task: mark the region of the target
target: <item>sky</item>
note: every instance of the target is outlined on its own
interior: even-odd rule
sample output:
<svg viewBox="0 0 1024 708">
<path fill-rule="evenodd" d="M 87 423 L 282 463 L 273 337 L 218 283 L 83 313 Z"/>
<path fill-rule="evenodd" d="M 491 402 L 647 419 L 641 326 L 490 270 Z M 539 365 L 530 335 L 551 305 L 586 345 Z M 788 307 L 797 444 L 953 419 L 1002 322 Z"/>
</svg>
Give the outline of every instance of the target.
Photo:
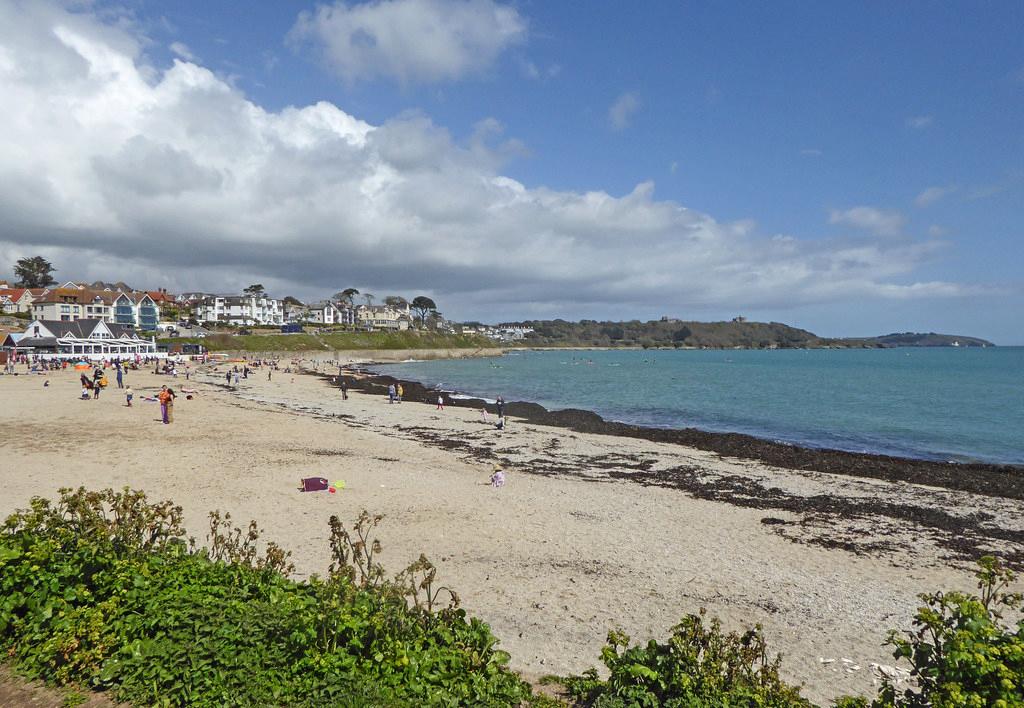
<svg viewBox="0 0 1024 708">
<path fill-rule="evenodd" d="M 808 3 L 435 0 L 204 2 L 0 0 L 0 278 L 23 256 L 43 255 L 56 265 L 58 279 L 123 280 L 137 287 L 233 292 L 258 281 L 274 296 L 319 299 L 351 286 L 376 295 L 431 296 L 449 319 L 494 322 L 527 319 L 727 319 L 737 315 L 801 326 L 823 336 L 864 336 L 900 331 L 932 331 L 980 336 L 1002 344 L 1024 344 L 1024 41 L 1024 4 L 1017 2 Z"/>
</svg>

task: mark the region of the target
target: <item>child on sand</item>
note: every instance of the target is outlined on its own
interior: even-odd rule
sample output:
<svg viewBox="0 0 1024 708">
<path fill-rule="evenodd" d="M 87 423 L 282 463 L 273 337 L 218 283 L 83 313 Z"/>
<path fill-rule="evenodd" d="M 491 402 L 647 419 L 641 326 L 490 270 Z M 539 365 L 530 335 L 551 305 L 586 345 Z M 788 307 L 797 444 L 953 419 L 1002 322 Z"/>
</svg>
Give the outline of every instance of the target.
<svg viewBox="0 0 1024 708">
<path fill-rule="evenodd" d="M 444 401 L 443 394 L 439 394 L 437 401 L 437 410 L 444 410 Z"/>
<path fill-rule="evenodd" d="M 133 391 L 129 383 L 125 390 L 126 402 L 126 407 L 132 407 L 133 395 Z"/>
</svg>

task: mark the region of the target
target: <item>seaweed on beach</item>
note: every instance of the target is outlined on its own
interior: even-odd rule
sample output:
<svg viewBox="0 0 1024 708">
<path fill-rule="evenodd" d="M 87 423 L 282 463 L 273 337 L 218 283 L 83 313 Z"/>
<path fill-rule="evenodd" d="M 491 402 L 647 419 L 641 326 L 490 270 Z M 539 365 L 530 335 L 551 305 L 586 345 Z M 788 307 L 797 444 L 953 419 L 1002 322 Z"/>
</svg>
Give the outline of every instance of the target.
<svg viewBox="0 0 1024 708">
<path fill-rule="evenodd" d="M 997 547 L 1009 567 L 1024 568 L 1024 531 L 998 527 L 990 513 L 959 515 L 935 506 L 876 498 L 835 494 L 802 495 L 791 493 L 743 474 L 725 474 L 694 465 L 659 466 L 656 457 L 639 457 L 618 453 L 595 455 L 567 455 L 554 437 L 545 444 L 542 455 L 515 462 L 495 451 L 491 442 L 463 434 L 449 435 L 430 427 L 400 426 L 396 429 L 429 445 L 460 454 L 474 461 L 494 461 L 533 475 L 553 477 L 569 476 L 590 482 L 623 481 L 675 490 L 695 498 L 759 510 L 788 512 L 797 518 L 793 522 L 780 519 L 770 524 L 775 532 L 791 541 L 844 550 L 857 554 L 886 554 L 894 557 L 914 549 L 896 537 L 906 538 L 908 528 L 949 554 L 949 560 L 969 562 Z M 993 465 L 953 464 L 796 447 L 740 435 L 646 428 L 605 421 L 594 412 L 573 410 L 549 411 L 534 403 L 507 403 L 505 412 L 534 424 L 565 428 L 579 432 L 642 438 L 656 442 L 684 445 L 811 474 L 822 473 L 916 484 L 1006 499 L 1024 499 L 1024 476 L 1019 468 Z M 371 375 L 356 379 L 351 386 L 379 394 L 397 380 L 387 376 Z M 406 401 L 434 402 L 438 393 L 415 382 L 402 381 Z M 493 405 L 478 399 L 453 399 L 449 405 L 496 411 Z"/>
<path fill-rule="evenodd" d="M 508 402 L 504 413 L 529 423 L 564 428 L 577 432 L 637 438 L 660 443 L 676 444 L 716 453 L 723 456 L 754 460 L 773 467 L 924 485 L 988 496 L 1024 500 L 1024 468 L 1018 466 L 975 463 L 955 463 L 798 446 L 736 433 L 716 433 L 689 428 L 681 429 L 653 428 L 609 421 L 591 411 L 572 409 L 550 411 L 534 402 Z M 438 392 L 419 383 L 358 370 L 360 377 L 352 379 L 351 388 L 374 393 L 385 391 L 390 383 L 402 383 L 405 401 L 435 402 Z M 448 405 L 485 410 L 497 414 L 496 406 L 481 399 L 450 399 Z"/>
</svg>

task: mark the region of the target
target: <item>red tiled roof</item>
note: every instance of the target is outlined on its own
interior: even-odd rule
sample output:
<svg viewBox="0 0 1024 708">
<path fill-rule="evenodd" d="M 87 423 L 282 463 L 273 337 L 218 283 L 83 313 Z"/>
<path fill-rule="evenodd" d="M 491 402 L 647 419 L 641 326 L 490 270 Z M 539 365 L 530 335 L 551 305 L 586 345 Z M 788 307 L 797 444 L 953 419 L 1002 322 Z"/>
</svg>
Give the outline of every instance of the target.
<svg viewBox="0 0 1024 708">
<path fill-rule="evenodd" d="M 0 296 L 7 296 L 13 301 L 17 302 L 21 299 L 27 290 L 26 288 L 0 288 Z"/>
</svg>

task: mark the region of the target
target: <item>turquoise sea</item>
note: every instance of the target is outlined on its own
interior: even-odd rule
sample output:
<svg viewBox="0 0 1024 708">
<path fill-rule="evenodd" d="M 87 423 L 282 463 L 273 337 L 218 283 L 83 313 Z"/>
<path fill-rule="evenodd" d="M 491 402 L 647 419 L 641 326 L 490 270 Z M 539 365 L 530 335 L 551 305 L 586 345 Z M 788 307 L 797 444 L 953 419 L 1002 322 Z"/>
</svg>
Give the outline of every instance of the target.
<svg viewBox="0 0 1024 708">
<path fill-rule="evenodd" d="M 532 401 L 551 409 L 580 408 L 595 411 L 608 419 L 649 426 L 746 433 L 763 438 L 811 446 L 930 459 L 1024 464 L 1024 347 L 989 348 L 907 348 L 874 350 L 522 351 L 498 358 L 412 362 L 377 367 L 380 372 L 445 390 L 483 398 Z"/>
</svg>

